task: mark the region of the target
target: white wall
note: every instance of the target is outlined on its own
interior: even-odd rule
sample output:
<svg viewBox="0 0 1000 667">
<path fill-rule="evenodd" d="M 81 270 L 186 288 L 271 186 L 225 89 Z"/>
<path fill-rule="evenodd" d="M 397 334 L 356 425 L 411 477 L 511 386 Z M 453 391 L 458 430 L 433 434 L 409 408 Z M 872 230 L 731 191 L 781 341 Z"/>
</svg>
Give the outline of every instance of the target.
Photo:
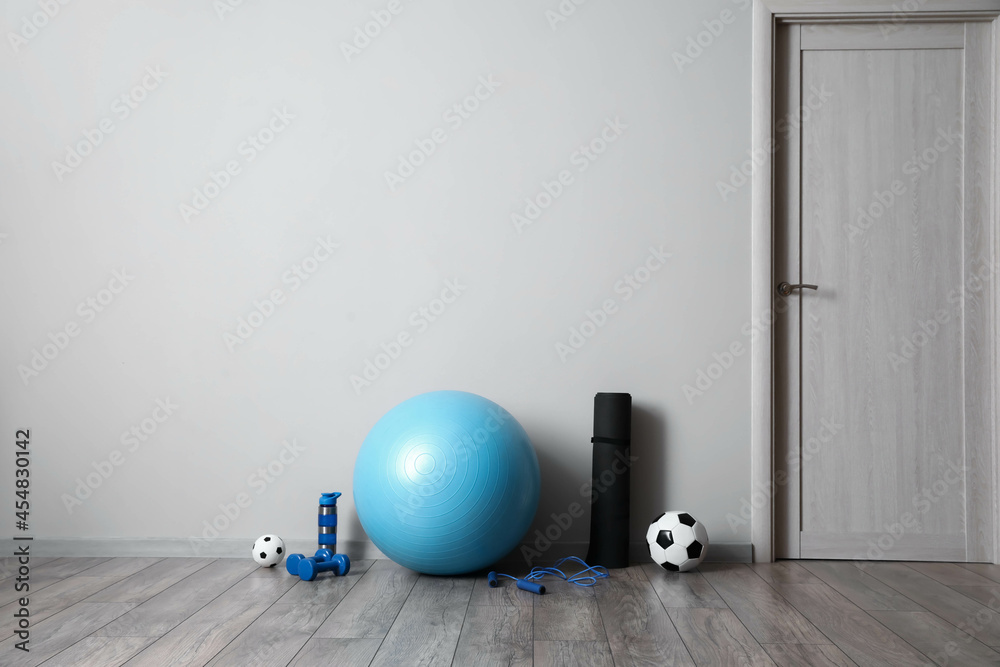
<svg viewBox="0 0 1000 667">
<path fill-rule="evenodd" d="M 349 63 L 340 45 L 388 2 L 247 1 L 219 17 L 220 0 L 110 0 L 68 3 L 30 39 L 10 41 L 39 6 L 28 0 L 3 3 L 0 55 L 0 281 L 4 318 L 0 333 L 1 488 L 12 489 L 14 430 L 31 428 L 32 532 L 38 538 L 189 538 L 243 492 L 253 501 L 220 536 L 249 539 L 265 532 L 312 540 L 319 492 L 343 490 L 341 540 L 364 540 L 350 501 L 353 460 L 368 429 L 393 405 L 420 392 L 450 387 L 479 393 L 507 407 L 529 431 L 542 464 L 543 492 L 536 529 L 575 500 L 589 475 L 593 393 L 629 390 L 636 406 L 635 537 L 660 510 L 686 508 L 704 521 L 716 542 L 749 542 L 749 525 L 727 525 L 749 493 L 749 358 L 745 353 L 701 396 L 688 400 L 682 389 L 734 342 L 749 343 L 749 187 L 721 196 L 717 185 L 750 149 L 750 1 L 588 0 L 552 29 L 556 1 L 400 0 L 401 12 Z M 348 379 L 402 330 L 416 334 L 413 343 L 359 396 Z M 552 206 L 520 234 L 510 218 L 564 168 L 574 179 Z M 608 297 L 620 308 L 577 353 L 562 361 L 555 346 Z M 383 175 L 437 127 L 447 138 L 412 176 L 391 192 Z M 249 339 L 230 350 L 223 336 L 276 288 L 286 299 Z M 186 221 L 178 208 L 232 159 L 241 170 L 206 208 Z M 450 278 L 468 287 L 440 318 L 418 333 L 409 315 L 435 297 Z M 620 119 L 627 129 L 581 174 L 571 154 L 600 133 L 607 119 Z M 644 263 L 650 245 L 672 256 L 627 303 L 615 283 Z M 297 291 L 282 275 L 313 252 L 318 236 L 341 245 Z M 134 452 L 121 444 L 121 433 L 153 416 L 157 398 L 179 406 Z M 52 166 L 106 118 L 115 129 L 68 174 Z M 501 84 L 457 129 L 442 114 L 476 89 L 481 76 Z M 78 334 L 35 376 L 18 369 L 67 325 Z M 267 126 L 277 108 L 295 116 L 252 161 L 240 143 Z M 82 503 L 65 506 L 77 484 L 119 449 L 119 465 Z M 107 287 L 116 269 L 134 277 L 99 314 L 77 306 Z M 249 479 L 278 456 L 286 439 L 305 449 L 269 484 Z M 149 67 L 166 73 L 125 116 L 119 98 L 141 83 Z M 700 35 L 704 52 L 680 67 L 675 57 Z M 588 540 L 586 516 L 561 538 L 568 543 Z M 3 512 L 3 534 L 15 533 L 12 511 Z"/>
</svg>

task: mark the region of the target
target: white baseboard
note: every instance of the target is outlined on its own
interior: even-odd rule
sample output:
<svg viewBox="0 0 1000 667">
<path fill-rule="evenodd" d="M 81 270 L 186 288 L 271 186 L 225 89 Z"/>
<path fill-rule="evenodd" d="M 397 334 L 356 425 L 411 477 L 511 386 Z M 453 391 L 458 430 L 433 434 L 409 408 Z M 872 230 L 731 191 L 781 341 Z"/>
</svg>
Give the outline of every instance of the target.
<svg viewBox="0 0 1000 667">
<path fill-rule="evenodd" d="M 193 539 L 173 538 L 53 538 L 37 537 L 31 541 L 18 542 L 17 545 L 30 545 L 30 554 L 40 557 L 179 557 L 248 558 L 253 540 L 238 538 Z M 750 543 L 714 543 L 709 546 L 706 562 L 752 562 L 752 549 Z M 531 565 L 550 563 L 565 556 L 573 555 L 585 557 L 588 546 L 587 542 L 564 542 L 554 544 L 539 557 L 533 558 Z M 356 560 L 386 557 L 368 540 L 344 540 L 338 546 L 338 551 Z M 317 547 L 316 541 L 308 539 L 290 539 L 285 541 L 288 553 L 302 553 L 311 555 Z M 528 564 L 520 547 L 500 561 L 505 565 L 520 567 L 528 567 Z M 646 562 L 649 556 L 644 542 L 631 543 L 630 557 L 633 562 Z M 9 544 L 12 538 L 6 538 Z"/>
</svg>

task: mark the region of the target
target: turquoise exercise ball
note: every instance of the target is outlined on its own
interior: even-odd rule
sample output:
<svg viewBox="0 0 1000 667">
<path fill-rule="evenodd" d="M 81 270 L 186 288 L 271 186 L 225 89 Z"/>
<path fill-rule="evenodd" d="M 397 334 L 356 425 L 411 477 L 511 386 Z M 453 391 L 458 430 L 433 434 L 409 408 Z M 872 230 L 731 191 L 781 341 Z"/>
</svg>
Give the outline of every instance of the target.
<svg viewBox="0 0 1000 667">
<path fill-rule="evenodd" d="M 511 414 L 496 403 L 475 394 L 458 391 L 434 391 L 411 398 L 394 407 L 375 424 L 362 445 L 354 468 L 353 493 L 357 514 L 368 537 L 389 559 L 420 573 L 439 575 L 461 574 L 487 568 L 515 548 L 533 521 L 539 500 L 540 475 L 537 457 L 524 429 Z"/>
</svg>

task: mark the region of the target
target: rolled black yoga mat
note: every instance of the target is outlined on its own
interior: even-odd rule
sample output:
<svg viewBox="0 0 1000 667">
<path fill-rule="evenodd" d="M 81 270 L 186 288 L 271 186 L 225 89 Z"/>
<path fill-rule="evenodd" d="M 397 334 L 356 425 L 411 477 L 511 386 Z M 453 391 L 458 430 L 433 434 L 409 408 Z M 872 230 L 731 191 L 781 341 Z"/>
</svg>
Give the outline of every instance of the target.
<svg viewBox="0 0 1000 667">
<path fill-rule="evenodd" d="M 630 453 L 631 419 L 631 395 L 627 393 L 597 393 L 594 400 L 593 459 L 591 497 L 591 519 L 590 544 L 586 562 L 592 565 L 602 565 L 609 568 L 623 568 L 629 565 Z"/>
</svg>

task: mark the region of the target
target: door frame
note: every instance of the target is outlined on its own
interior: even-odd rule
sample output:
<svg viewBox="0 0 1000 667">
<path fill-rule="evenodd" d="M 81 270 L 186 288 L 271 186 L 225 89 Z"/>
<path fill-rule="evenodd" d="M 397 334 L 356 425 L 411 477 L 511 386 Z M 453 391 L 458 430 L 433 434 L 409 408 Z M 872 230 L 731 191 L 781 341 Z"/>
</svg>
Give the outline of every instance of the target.
<svg viewBox="0 0 1000 667">
<path fill-rule="evenodd" d="M 780 21 L 795 21 L 803 23 L 870 23 L 908 21 L 918 22 L 983 21 L 992 23 L 994 81 L 1000 80 L 1000 0 L 753 0 L 752 89 L 752 155 L 766 155 L 765 162 L 753 171 L 751 189 L 751 309 L 754 316 L 773 323 L 775 298 L 774 199 L 773 149 L 776 145 L 774 84 L 775 76 L 775 26 Z M 776 377 L 773 327 L 764 327 L 751 343 L 751 536 L 754 563 L 774 561 L 774 496 L 780 489 L 775 485 L 774 464 L 775 405 L 774 396 Z M 992 133 L 993 137 L 991 235 L 994 262 L 1000 260 L 1000 95 L 998 84 L 993 91 Z M 994 422 L 1000 415 L 1000 362 L 1000 351 L 995 335 L 992 349 L 993 369 L 992 387 Z M 1000 443 L 994 429 L 992 470 L 995 517 L 1000 517 Z M 1000 299 L 995 276 L 992 280 L 994 332 L 1000 332 Z M 993 563 L 1000 563 L 1000 531 L 996 531 L 993 548 Z"/>
</svg>

